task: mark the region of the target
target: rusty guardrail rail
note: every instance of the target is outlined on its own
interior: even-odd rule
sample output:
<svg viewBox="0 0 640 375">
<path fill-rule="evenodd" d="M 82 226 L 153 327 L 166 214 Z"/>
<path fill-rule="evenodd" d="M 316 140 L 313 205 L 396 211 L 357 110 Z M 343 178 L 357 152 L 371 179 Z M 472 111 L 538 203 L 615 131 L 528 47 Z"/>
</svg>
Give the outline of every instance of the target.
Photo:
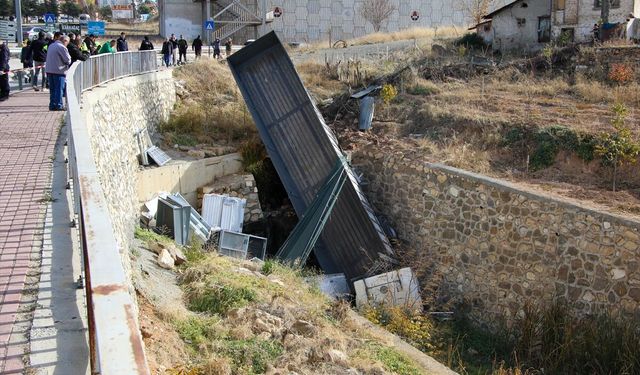
<svg viewBox="0 0 640 375">
<path fill-rule="evenodd" d="M 73 182 L 74 208 L 78 218 L 78 225 L 83 253 L 85 271 L 91 364 L 93 374 L 150 374 L 135 313 L 134 301 L 129 293 L 128 281 L 123 268 L 117 241 L 93 155 L 89 134 L 83 119 L 80 106 L 83 91 L 112 80 L 132 75 L 158 70 L 157 51 L 139 51 L 94 56 L 86 61 L 75 63 L 67 73 L 67 123 L 70 127 L 68 143 L 69 176 Z"/>
</svg>

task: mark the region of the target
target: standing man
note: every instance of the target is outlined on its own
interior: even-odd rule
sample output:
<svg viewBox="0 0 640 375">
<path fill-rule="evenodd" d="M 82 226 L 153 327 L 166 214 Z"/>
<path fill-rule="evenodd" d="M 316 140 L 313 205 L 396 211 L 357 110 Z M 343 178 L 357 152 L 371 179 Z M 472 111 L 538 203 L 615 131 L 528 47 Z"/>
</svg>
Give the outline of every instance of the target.
<svg viewBox="0 0 640 375">
<path fill-rule="evenodd" d="M 229 37 L 227 41 L 225 44 L 226 58 L 227 58 L 231 55 L 232 49 L 232 39 L 230 38 Z"/>
<path fill-rule="evenodd" d="M 170 42 L 172 43 L 172 65 L 176 66 L 176 57 L 178 49 L 178 44 L 176 36 L 173 34 L 171 34 Z"/>
<path fill-rule="evenodd" d="M 198 59 L 201 57 L 203 43 L 199 34 L 196 39 L 192 42 L 192 50 L 196 51 L 195 52 L 195 58 Z"/>
<path fill-rule="evenodd" d="M 47 42 L 45 38 L 45 34 L 42 30 L 38 34 L 38 39 L 34 40 L 31 44 L 31 48 L 34 67 L 34 73 L 32 81 L 32 84 L 34 91 L 39 91 L 38 84 L 38 77 L 41 70 L 42 72 L 42 81 L 41 86 L 43 90 L 46 84 L 45 79 L 46 81 L 44 65 L 46 60 L 47 53 L 46 50 Z"/>
<path fill-rule="evenodd" d="M 71 58 L 67 46 L 70 40 L 68 36 L 61 36 L 60 39 L 55 41 L 49 46 L 46 59 L 46 67 L 45 67 L 49 82 L 50 96 L 49 111 L 58 111 L 65 110 L 63 103 L 63 94 L 65 86 L 65 75 L 71 64 Z"/>
<path fill-rule="evenodd" d="M 154 48 L 154 47 L 148 36 L 145 36 L 140 46 L 139 50 L 142 51 L 153 50 Z"/>
<path fill-rule="evenodd" d="M 33 60 L 31 48 L 31 40 L 27 40 L 23 47 L 21 51 L 21 61 L 24 70 L 30 72 L 24 76 L 25 83 L 29 83 L 31 81 L 31 77 L 33 73 L 32 69 L 33 67 Z"/>
<path fill-rule="evenodd" d="M 4 101 L 8 99 L 10 90 L 9 81 L 9 73 L 10 69 L 9 64 L 10 54 L 8 45 L 4 42 L 0 44 L 0 101 Z"/>
<path fill-rule="evenodd" d="M 120 36 L 117 40 L 117 52 L 124 52 L 128 51 L 128 43 L 126 40 L 126 34 L 123 32 L 121 32 Z"/>
<path fill-rule="evenodd" d="M 94 34 L 90 34 L 84 39 L 84 43 L 86 47 L 91 55 L 95 55 L 97 53 L 96 48 L 96 42 L 95 44 L 96 37 Z"/>
<path fill-rule="evenodd" d="M 184 65 L 187 61 L 187 57 L 186 57 L 188 46 L 188 42 L 183 37 L 183 35 L 180 35 L 180 38 L 177 43 L 178 43 L 179 55 L 179 63 Z M 183 62 L 183 58 L 184 56 L 184 60 Z"/>
<path fill-rule="evenodd" d="M 173 45 L 170 39 L 166 38 L 163 44 L 161 52 L 163 56 L 163 60 L 165 64 L 166 68 L 170 66 L 170 58 L 173 53 Z"/>
<path fill-rule="evenodd" d="M 214 58 L 217 59 L 221 59 L 221 55 L 220 44 L 221 42 L 219 38 L 216 38 L 213 43 L 214 51 Z"/>
</svg>

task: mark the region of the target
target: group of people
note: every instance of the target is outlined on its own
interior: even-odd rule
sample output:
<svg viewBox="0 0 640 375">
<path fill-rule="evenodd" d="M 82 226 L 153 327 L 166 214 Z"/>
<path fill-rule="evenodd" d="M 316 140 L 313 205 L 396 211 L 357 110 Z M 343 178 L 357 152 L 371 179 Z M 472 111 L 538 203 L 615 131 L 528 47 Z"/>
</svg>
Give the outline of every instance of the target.
<svg viewBox="0 0 640 375">
<path fill-rule="evenodd" d="M 165 39 L 162 46 L 161 52 L 165 66 L 178 65 L 185 64 L 187 61 L 187 52 L 189 44 L 187 40 L 181 34 L 179 40 L 173 33 L 171 36 Z M 199 59 L 201 57 L 203 42 L 199 34 L 190 45 L 195 54 L 195 59 Z"/>
<path fill-rule="evenodd" d="M 59 31 L 53 34 L 40 31 L 37 38 L 33 41 L 27 40 L 23 45 L 21 52 L 21 61 L 24 70 L 28 72 L 24 77 L 26 83 L 31 83 L 35 92 L 48 87 L 50 91 L 50 110 L 64 110 L 62 99 L 65 87 L 64 76 L 69 67 L 76 61 L 84 61 L 93 55 L 129 51 L 128 41 L 125 32 L 121 33 L 119 38 L 110 40 L 99 45 L 95 34 L 90 34 L 83 39 L 78 35 L 71 33 L 64 35 Z M 168 66 L 186 64 L 189 44 L 181 34 L 179 38 L 173 34 L 164 40 L 161 51 L 164 64 Z M 8 45 L 0 43 L 0 101 L 6 100 L 9 96 L 9 61 L 10 57 Z M 202 54 L 203 42 L 199 34 L 191 43 L 191 47 L 195 54 L 195 59 L 199 59 Z M 214 50 L 214 58 L 222 60 L 220 39 L 216 38 L 211 44 Z M 154 50 L 153 44 L 146 35 L 139 46 L 140 51 Z M 226 57 L 231 55 L 233 42 L 230 37 L 224 44 Z M 37 85 L 40 77 L 41 86 Z"/>
<path fill-rule="evenodd" d="M 179 39 L 173 33 L 171 36 L 165 39 L 162 46 L 161 52 L 165 66 L 180 65 L 187 62 L 187 52 L 189 44 L 187 40 L 181 34 Z M 195 59 L 201 58 L 202 52 L 203 42 L 199 34 L 190 45 L 195 54 Z M 213 53 L 214 58 L 218 59 L 222 59 L 221 52 L 221 41 L 217 37 L 211 44 L 214 50 Z M 233 43 L 231 38 L 229 38 L 224 44 L 227 57 L 231 55 Z M 143 50 L 141 45 L 141 50 Z"/>
</svg>

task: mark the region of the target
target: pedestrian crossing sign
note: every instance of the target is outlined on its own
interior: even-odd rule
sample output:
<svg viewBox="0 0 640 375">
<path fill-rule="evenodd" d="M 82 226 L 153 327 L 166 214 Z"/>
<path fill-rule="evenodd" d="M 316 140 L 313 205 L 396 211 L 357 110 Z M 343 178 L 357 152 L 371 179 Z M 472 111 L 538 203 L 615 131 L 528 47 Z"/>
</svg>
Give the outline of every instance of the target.
<svg viewBox="0 0 640 375">
<path fill-rule="evenodd" d="M 55 21 L 55 15 L 51 13 L 48 13 L 44 15 L 44 19 L 45 23 L 54 23 Z"/>
<path fill-rule="evenodd" d="M 215 25 L 213 20 L 210 20 L 205 22 L 205 30 L 209 31 L 213 31 L 215 29 Z"/>
</svg>

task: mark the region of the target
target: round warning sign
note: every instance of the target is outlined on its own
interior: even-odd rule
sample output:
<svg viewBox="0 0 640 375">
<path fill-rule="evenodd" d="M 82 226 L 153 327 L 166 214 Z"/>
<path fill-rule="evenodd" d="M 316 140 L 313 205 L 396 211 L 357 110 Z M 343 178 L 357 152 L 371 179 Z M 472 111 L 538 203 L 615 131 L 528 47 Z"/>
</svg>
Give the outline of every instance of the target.
<svg viewBox="0 0 640 375">
<path fill-rule="evenodd" d="M 411 14 L 411 19 L 414 21 L 418 21 L 420 16 L 418 12 L 414 10 Z"/>
<path fill-rule="evenodd" d="M 281 16 L 283 12 L 281 8 L 279 7 L 275 7 L 273 11 L 273 16 L 275 17 L 279 17 Z"/>
</svg>

